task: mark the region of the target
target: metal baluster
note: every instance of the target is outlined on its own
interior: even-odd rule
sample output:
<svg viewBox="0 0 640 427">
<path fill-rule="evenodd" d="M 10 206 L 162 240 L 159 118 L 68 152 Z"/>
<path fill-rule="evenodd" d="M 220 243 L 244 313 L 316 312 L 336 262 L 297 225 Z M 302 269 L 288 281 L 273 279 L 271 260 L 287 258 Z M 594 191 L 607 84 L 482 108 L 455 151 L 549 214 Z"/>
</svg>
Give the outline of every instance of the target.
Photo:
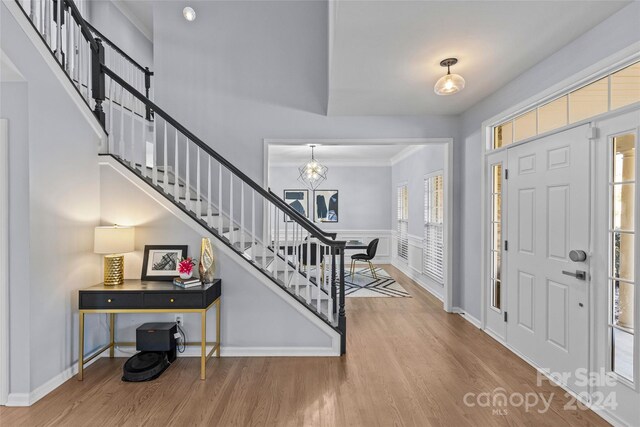
<svg viewBox="0 0 640 427">
<path fill-rule="evenodd" d="M 146 140 L 147 124 L 143 117 L 141 120 L 142 128 L 141 153 L 140 151 L 141 157 L 141 173 L 143 177 L 147 177 L 147 173 L 146 150 Z"/>
<path fill-rule="evenodd" d="M 208 171 L 207 180 L 207 223 L 210 228 L 214 227 L 213 226 L 212 211 L 212 199 L 211 188 L 212 184 L 211 179 L 212 181 L 211 170 L 211 157 L 207 155 L 208 168 L 207 166 Z"/>
<path fill-rule="evenodd" d="M 331 250 L 331 262 L 332 266 L 331 271 L 331 292 L 332 306 L 331 308 L 333 314 L 337 311 L 336 303 L 337 299 L 336 292 L 336 247 L 332 245 Z"/>
<path fill-rule="evenodd" d="M 319 240 L 316 244 L 316 287 L 317 299 L 316 303 L 317 307 L 317 312 L 321 314 L 321 274 L 320 245 Z"/>
<path fill-rule="evenodd" d="M 240 180 L 240 203 L 241 201 L 240 210 L 240 241 L 241 253 L 244 254 L 245 250 L 245 207 L 244 186 L 244 182 Z"/>
<path fill-rule="evenodd" d="M 178 130 L 176 127 L 175 134 L 175 146 L 174 169 L 174 198 L 179 204 L 179 145 L 179 141 Z"/>
<path fill-rule="evenodd" d="M 135 156 L 135 125 L 134 100 L 134 96 L 129 91 L 130 105 L 131 129 L 131 154 L 130 163 L 134 171 L 136 167 Z"/>
<path fill-rule="evenodd" d="M 109 145 L 109 153 L 115 153 L 115 141 L 113 133 L 113 122 L 114 116 L 113 109 L 114 101 L 115 85 L 113 79 L 109 78 L 109 133 L 108 137 Z"/>
<path fill-rule="evenodd" d="M 39 24 L 38 15 L 39 9 L 37 8 L 37 4 L 38 4 L 36 0 L 30 0 L 30 18 L 33 23 L 36 27 L 37 28 L 39 28 Z"/>
<path fill-rule="evenodd" d="M 56 12 L 55 17 L 56 15 L 55 25 L 56 43 L 56 47 L 55 51 L 56 57 L 59 63 L 63 65 L 62 52 L 62 28 L 61 24 L 62 20 L 62 0 L 57 0 L 55 5 L 56 7 Z"/>
<path fill-rule="evenodd" d="M 120 86 L 121 90 L 120 91 L 120 133 L 119 150 L 119 154 L 120 158 L 124 160 L 124 95 L 124 87 Z"/>
<path fill-rule="evenodd" d="M 284 282 L 287 287 L 289 286 L 288 275 L 288 238 L 289 240 L 288 232 L 288 228 L 287 215 L 283 213 L 284 229 L 284 250 L 283 254 L 284 262 Z"/>
<path fill-rule="evenodd" d="M 185 187 L 185 206 L 187 210 L 191 210 L 191 200 L 190 177 L 190 162 L 189 143 L 189 139 L 185 137 L 186 141 L 185 147 L 186 165 L 185 176 L 186 180 Z"/>
<path fill-rule="evenodd" d="M 154 185 L 157 185 L 158 180 L 157 161 L 157 137 L 156 139 L 157 131 L 157 121 L 153 121 L 153 127 L 152 150 L 152 155 L 153 159 L 152 164 L 152 181 Z M 166 137 L 165 139 L 165 153 L 166 151 Z M 166 128 L 166 121 L 165 126 Z"/>
<path fill-rule="evenodd" d="M 300 275 L 300 247 L 301 241 L 297 240 L 302 236 L 302 228 L 296 221 L 295 226 L 294 249 L 294 255 L 295 277 L 295 289 L 296 295 L 299 295 Z"/>
<path fill-rule="evenodd" d="M 230 202 L 229 215 L 229 240 L 232 246 L 234 243 L 235 234 L 234 225 L 234 211 L 233 188 L 233 183 L 234 177 L 233 172 L 229 171 L 230 182 L 229 185 L 230 193 L 229 198 Z"/>
<path fill-rule="evenodd" d="M 71 14 L 69 8 L 65 8 L 65 13 L 66 17 L 65 21 L 66 51 L 65 57 L 66 63 L 66 69 L 68 74 L 71 75 L 72 69 L 72 55 L 73 43 L 72 39 L 73 29 L 72 23 L 73 23 Z"/>
<path fill-rule="evenodd" d="M 223 178 L 222 169 L 223 167 L 221 163 L 219 165 L 218 188 L 218 232 L 219 236 L 223 236 L 223 210 L 222 181 L 222 176 Z"/>
<path fill-rule="evenodd" d="M 263 235 L 262 244 L 262 266 L 266 271 L 267 265 L 267 251 L 268 231 L 270 226 L 270 222 L 269 217 L 270 211 L 268 203 L 265 198 L 263 205 L 263 230 L 262 237 Z"/>
<path fill-rule="evenodd" d="M 45 0 L 44 27 L 44 35 L 45 41 L 47 45 L 51 46 L 51 33 L 50 35 L 51 28 L 50 30 L 51 24 L 51 0 Z"/>
<path fill-rule="evenodd" d="M 89 44 L 85 44 L 87 50 L 86 61 L 86 71 L 87 101 L 90 107 L 93 109 L 93 104 L 92 106 L 93 99 L 91 95 L 91 70 L 91 56 L 92 58 L 91 50 Z"/>
<path fill-rule="evenodd" d="M 201 218 L 202 214 L 202 205 L 201 198 L 202 200 L 201 185 L 201 178 L 200 173 L 201 175 L 200 160 L 200 149 L 197 145 L 196 148 L 197 154 L 196 158 L 197 162 L 196 169 L 197 176 L 196 177 L 196 194 L 197 192 L 196 210 L 197 218 Z"/>
<path fill-rule="evenodd" d="M 256 234 L 255 225 L 256 227 L 255 218 L 255 190 L 251 190 L 251 231 L 252 229 L 251 238 L 251 250 L 250 255 L 253 262 L 255 262 L 255 248 L 257 240 L 256 239 Z"/>
<path fill-rule="evenodd" d="M 311 285 L 310 278 L 311 274 L 310 270 L 311 248 L 311 236 L 310 232 L 307 232 L 307 246 L 306 257 L 302 256 L 306 267 L 306 300 L 307 304 L 311 304 Z"/>
<path fill-rule="evenodd" d="M 333 316 L 334 312 L 333 305 L 333 296 L 331 292 L 331 280 L 332 274 L 325 274 L 325 280 L 327 281 L 328 297 L 328 303 L 327 308 L 328 306 L 327 312 L 329 322 L 333 322 Z M 325 269 L 330 272 L 334 270 L 334 261 L 332 257 L 328 257 L 328 261 L 330 268 Z M 328 253 L 330 248 L 327 246 L 326 248 Z"/>
<path fill-rule="evenodd" d="M 74 26 L 74 67 L 73 78 L 79 90 L 81 90 L 81 85 L 79 81 L 80 61 L 80 44 L 81 40 L 80 35 L 80 30 L 78 26 Z M 113 99 L 110 100 L 113 101 Z"/>
<path fill-rule="evenodd" d="M 278 220 L 277 209 L 274 204 L 273 220 L 272 237 L 272 247 L 274 255 L 273 266 L 273 272 L 272 270 L 273 275 L 277 280 L 278 260 L 278 249 L 277 238 L 278 228 L 277 224 Z"/>
<path fill-rule="evenodd" d="M 167 127 L 167 123 L 165 119 L 164 124 L 164 133 L 163 156 L 163 184 L 164 190 L 166 194 L 170 194 L 169 188 L 168 165 L 168 146 Z M 154 170 L 156 170 L 156 164 L 154 161 Z M 155 121 L 154 119 L 154 125 L 158 118 L 157 116 Z"/>
</svg>

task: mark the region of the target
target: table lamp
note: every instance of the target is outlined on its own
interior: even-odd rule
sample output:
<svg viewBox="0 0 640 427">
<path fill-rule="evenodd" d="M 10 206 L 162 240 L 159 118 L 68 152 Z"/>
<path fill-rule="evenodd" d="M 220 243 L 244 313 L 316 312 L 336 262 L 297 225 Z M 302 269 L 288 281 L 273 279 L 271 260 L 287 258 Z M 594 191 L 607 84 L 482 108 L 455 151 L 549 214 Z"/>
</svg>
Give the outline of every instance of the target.
<svg viewBox="0 0 640 427">
<path fill-rule="evenodd" d="M 94 241 L 94 252 L 100 254 L 104 254 L 104 286 L 110 286 L 120 285 L 124 283 L 124 257 L 123 253 L 132 252 L 134 249 L 134 227 L 112 226 L 100 226 L 95 228 Z"/>
</svg>

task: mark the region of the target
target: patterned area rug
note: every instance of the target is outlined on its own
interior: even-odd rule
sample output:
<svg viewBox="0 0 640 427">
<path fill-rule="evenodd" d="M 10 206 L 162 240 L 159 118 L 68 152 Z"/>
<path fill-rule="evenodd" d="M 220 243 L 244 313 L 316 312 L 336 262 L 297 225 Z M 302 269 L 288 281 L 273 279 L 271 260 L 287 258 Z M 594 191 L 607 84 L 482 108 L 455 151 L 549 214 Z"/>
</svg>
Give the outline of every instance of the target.
<svg viewBox="0 0 640 427">
<path fill-rule="evenodd" d="M 372 275 L 370 270 L 367 266 L 366 268 L 356 269 L 354 276 L 348 274 L 345 279 L 345 297 L 411 297 L 411 295 L 399 284 L 382 268 L 375 268 L 378 279 L 375 279 Z"/>
</svg>

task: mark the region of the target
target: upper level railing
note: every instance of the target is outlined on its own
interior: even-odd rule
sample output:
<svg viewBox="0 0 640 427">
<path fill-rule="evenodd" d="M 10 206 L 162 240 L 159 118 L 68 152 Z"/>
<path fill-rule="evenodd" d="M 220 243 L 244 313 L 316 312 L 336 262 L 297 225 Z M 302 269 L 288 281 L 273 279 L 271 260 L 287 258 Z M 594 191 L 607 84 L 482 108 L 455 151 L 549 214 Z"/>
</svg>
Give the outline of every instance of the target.
<svg viewBox="0 0 640 427">
<path fill-rule="evenodd" d="M 291 207 L 274 193 L 262 187 L 205 143 L 150 99 L 150 78 L 153 74 L 147 67 L 143 67 L 84 20 L 82 14 L 87 4 L 80 2 L 80 9 L 73 0 L 16 0 L 50 49 L 108 134 L 108 151 L 212 232 L 275 282 L 306 303 L 316 313 L 341 331 L 343 352 L 346 344 L 344 241 L 336 241 L 336 234 L 326 232 Z"/>
</svg>

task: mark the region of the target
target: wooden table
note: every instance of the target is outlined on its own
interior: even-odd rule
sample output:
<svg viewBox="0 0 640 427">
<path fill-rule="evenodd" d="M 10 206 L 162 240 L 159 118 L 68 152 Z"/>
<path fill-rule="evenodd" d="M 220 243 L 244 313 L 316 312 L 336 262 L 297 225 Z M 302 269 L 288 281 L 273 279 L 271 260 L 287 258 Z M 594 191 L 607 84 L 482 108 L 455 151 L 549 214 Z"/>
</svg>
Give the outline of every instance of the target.
<svg viewBox="0 0 640 427">
<path fill-rule="evenodd" d="M 115 322 L 117 314 L 134 313 L 144 314 L 155 313 L 199 313 L 201 317 L 201 341 L 193 343 L 187 342 L 186 345 L 199 345 L 201 349 L 201 360 L 200 379 L 205 380 L 206 362 L 216 351 L 216 357 L 220 357 L 220 310 L 221 280 L 216 278 L 212 284 L 185 289 L 174 285 L 170 282 L 131 280 L 125 280 L 124 285 L 114 286 L 106 286 L 99 284 L 79 291 L 79 340 L 78 381 L 83 379 L 84 365 L 108 349 L 113 359 L 116 345 L 136 345 L 129 342 L 115 342 Z M 84 354 L 84 319 L 86 314 L 101 314 L 110 314 L 110 342 L 85 359 Z M 214 304 L 216 308 L 216 342 L 206 342 L 206 320 L 207 312 Z M 207 345 L 211 345 L 212 349 L 207 353 Z"/>
</svg>

